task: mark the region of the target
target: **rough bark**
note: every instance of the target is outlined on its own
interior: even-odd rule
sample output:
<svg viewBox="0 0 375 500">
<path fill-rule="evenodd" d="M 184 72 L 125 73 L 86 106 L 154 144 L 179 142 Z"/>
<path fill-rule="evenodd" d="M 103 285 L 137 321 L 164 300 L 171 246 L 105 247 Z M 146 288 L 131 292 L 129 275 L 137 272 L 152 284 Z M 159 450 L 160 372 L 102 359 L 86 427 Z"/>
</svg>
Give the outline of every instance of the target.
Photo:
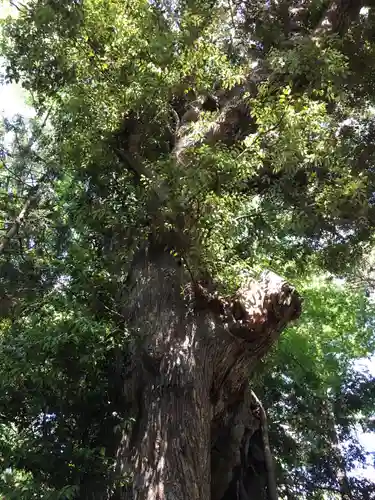
<svg viewBox="0 0 375 500">
<path fill-rule="evenodd" d="M 248 283 L 233 297 L 223 298 L 199 284 L 189 282 L 190 277 L 171 255 L 158 246 L 150 246 L 134 261 L 132 293 L 126 307 L 126 314 L 134 337 L 132 362 L 125 385 L 125 399 L 132 402 L 132 412 L 136 422 L 130 432 L 124 434 L 118 456 L 119 472 L 122 476 L 133 475 L 132 487 L 126 498 L 142 499 L 179 500 L 221 499 L 232 482 L 241 463 L 241 449 L 259 427 L 259 420 L 252 412 L 252 398 L 248 386 L 248 380 L 258 361 L 264 356 L 287 323 L 297 318 L 300 312 L 300 299 L 295 290 L 277 276 L 270 273 L 264 275 L 259 283 Z"/>
</svg>

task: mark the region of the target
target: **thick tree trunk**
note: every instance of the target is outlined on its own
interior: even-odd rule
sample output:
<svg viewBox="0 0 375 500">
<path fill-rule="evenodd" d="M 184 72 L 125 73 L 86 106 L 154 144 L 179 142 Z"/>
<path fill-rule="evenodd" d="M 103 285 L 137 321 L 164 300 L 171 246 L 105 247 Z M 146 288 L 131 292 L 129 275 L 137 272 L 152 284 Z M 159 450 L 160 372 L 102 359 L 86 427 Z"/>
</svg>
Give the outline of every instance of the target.
<svg viewBox="0 0 375 500">
<path fill-rule="evenodd" d="M 249 283 L 241 289 L 235 297 L 225 299 L 199 284 L 191 284 L 185 271 L 171 255 L 159 247 L 151 247 L 138 257 L 133 268 L 133 286 L 126 311 L 134 340 L 132 362 L 125 386 L 126 400 L 132 402 L 135 421 L 131 432 L 124 434 L 118 457 L 119 468 L 123 477 L 131 475 L 132 487 L 126 498 L 137 500 L 197 500 L 221 500 L 233 484 L 236 490 L 253 488 L 238 476 L 243 456 L 248 454 L 249 441 L 260 424 L 252 410 L 253 401 L 248 386 L 249 377 L 257 362 L 268 350 L 286 324 L 300 314 L 300 300 L 295 290 L 273 274 L 265 275 L 260 283 Z M 224 498 L 246 498 L 237 496 L 228 496 Z"/>
</svg>

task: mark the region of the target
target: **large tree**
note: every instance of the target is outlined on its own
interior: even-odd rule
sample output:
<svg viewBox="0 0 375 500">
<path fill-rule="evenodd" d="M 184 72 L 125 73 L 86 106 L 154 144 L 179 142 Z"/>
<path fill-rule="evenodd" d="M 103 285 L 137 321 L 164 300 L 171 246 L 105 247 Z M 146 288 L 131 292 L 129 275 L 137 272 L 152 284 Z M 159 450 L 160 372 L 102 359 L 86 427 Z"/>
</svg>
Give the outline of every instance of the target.
<svg viewBox="0 0 375 500">
<path fill-rule="evenodd" d="M 249 387 L 249 379 L 285 327 L 300 316 L 302 300 L 293 283 L 317 271 L 349 277 L 371 247 L 374 224 L 374 194 L 373 47 L 374 14 L 369 3 L 351 0 L 319 1 L 175 1 L 33 0 L 16 4 L 17 16 L 4 22 L 2 45 L 8 81 L 20 81 L 30 93 L 37 113 L 31 142 L 21 123 L 6 124 L 14 134 L 17 154 L 2 149 L 8 191 L 17 194 L 6 202 L 4 234 L 0 247 L 3 257 L 3 352 L 32 360 L 29 371 L 14 370 L 4 362 L 3 373 L 13 377 L 6 386 L 2 415 L 16 424 L 22 440 L 37 441 L 54 452 L 50 467 L 60 471 L 49 485 L 61 491 L 69 484 L 80 487 L 72 492 L 82 499 L 192 499 L 277 498 L 263 406 Z M 18 468 L 32 471 L 42 485 L 52 472 L 39 464 L 36 447 L 33 456 L 19 456 Z M 249 462 L 262 440 L 264 466 L 260 474 Z M 333 414 L 328 398 L 321 407 L 327 423 Z M 75 430 L 78 436 L 68 461 L 65 454 Z M 342 498 L 351 494 L 342 479 L 340 485 Z"/>
</svg>

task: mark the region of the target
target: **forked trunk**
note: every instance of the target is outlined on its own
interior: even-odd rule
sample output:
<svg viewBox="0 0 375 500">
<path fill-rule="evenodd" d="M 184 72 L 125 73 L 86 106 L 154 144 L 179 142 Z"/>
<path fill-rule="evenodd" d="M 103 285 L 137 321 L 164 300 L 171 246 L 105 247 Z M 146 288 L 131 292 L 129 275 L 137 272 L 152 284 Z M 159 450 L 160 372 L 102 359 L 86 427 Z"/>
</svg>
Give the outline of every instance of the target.
<svg viewBox="0 0 375 500">
<path fill-rule="evenodd" d="M 259 427 L 259 421 L 252 411 L 253 402 L 248 386 L 249 377 L 257 362 L 267 351 L 288 321 L 298 317 L 300 309 L 300 299 L 294 290 L 275 275 L 267 274 L 261 283 L 250 283 L 231 298 L 222 298 L 204 286 L 191 283 L 183 267 L 168 252 L 156 247 L 150 248 L 139 256 L 133 267 L 133 286 L 126 312 L 136 341 L 132 346 L 133 354 L 125 389 L 127 401 L 132 401 L 135 420 L 132 431 L 124 436 L 118 456 L 119 471 L 123 477 L 132 476 L 132 486 L 123 497 L 138 500 L 218 500 L 224 498 L 246 498 L 238 496 L 231 497 L 231 488 L 237 491 L 253 488 L 240 472 L 244 455 L 248 456 L 249 440 Z"/>
</svg>

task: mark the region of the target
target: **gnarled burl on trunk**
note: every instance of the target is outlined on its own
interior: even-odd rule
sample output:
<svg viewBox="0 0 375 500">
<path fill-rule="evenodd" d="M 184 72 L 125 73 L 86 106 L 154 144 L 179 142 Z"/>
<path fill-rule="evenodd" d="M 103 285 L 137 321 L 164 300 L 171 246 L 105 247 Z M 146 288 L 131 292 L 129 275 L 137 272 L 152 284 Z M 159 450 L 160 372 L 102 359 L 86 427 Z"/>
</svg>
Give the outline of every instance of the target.
<svg viewBox="0 0 375 500">
<path fill-rule="evenodd" d="M 286 325 L 299 316 L 301 301 L 296 291 L 278 276 L 270 272 L 264 274 L 259 282 L 247 282 L 234 297 L 222 298 L 201 284 L 192 284 L 185 271 L 171 255 L 158 246 L 149 246 L 134 262 L 131 296 L 127 316 L 137 339 L 133 346 L 134 351 L 126 385 L 126 399 L 134 401 L 135 423 L 130 433 L 124 435 L 118 455 L 119 473 L 132 476 L 132 488 L 121 493 L 120 498 L 132 498 L 136 500 L 179 500 L 262 499 L 270 487 L 260 480 L 265 474 L 257 474 L 257 460 L 264 468 L 264 460 L 258 456 L 251 457 L 251 440 L 254 439 L 254 449 L 263 450 L 262 444 L 256 444 L 260 427 L 259 417 L 252 410 L 256 404 L 249 388 L 249 378 L 257 363 L 268 351 Z"/>
</svg>

